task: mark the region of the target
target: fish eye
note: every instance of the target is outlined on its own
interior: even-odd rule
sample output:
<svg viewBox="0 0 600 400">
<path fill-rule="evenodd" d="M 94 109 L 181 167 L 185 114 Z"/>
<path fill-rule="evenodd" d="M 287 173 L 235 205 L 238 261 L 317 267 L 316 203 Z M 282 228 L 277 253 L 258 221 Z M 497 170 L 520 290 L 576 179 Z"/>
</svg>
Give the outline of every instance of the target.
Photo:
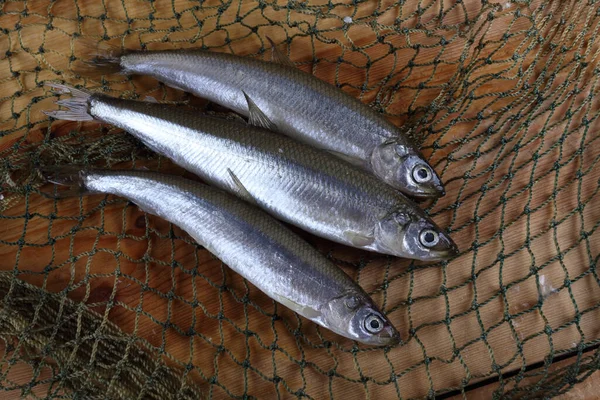
<svg viewBox="0 0 600 400">
<path fill-rule="evenodd" d="M 419 237 L 421 244 L 425 246 L 426 247 L 433 247 L 438 244 L 439 240 L 439 234 L 433 230 L 427 229 L 421 232 Z"/>
<path fill-rule="evenodd" d="M 429 182 L 432 178 L 432 174 L 428 166 L 422 165 L 424 164 L 418 164 L 413 170 L 413 179 L 418 183 L 422 183 Z"/>
<path fill-rule="evenodd" d="M 376 334 L 382 331 L 384 327 L 384 322 L 381 317 L 375 314 L 370 314 L 365 320 L 365 329 L 369 332 L 373 334 Z"/>
</svg>

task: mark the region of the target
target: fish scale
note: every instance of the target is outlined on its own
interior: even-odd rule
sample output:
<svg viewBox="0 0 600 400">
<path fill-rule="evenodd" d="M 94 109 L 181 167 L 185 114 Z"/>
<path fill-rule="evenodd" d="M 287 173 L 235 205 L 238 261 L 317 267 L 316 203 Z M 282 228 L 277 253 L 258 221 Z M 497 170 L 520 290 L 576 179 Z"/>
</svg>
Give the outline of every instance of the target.
<svg viewBox="0 0 600 400">
<path fill-rule="evenodd" d="M 262 211 L 215 188 L 179 177 L 145 171 L 82 170 L 75 167 L 58 167 L 49 172 L 54 182 L 77 185 L 89 193 L 104 193 L 118 195 L 133 202 L 146 212 L 160 217 L 180 227 L 199 243 L 272 298 L 311 320 L 343 336 L 369 344 L 386 345 L 395 343 L 398 339 L 398 333 L 385 316 L 380 312 L 366 293 L 347 275 L 286 227 Z M 365 324 L 375 317 L 382 324 L 377 332 L 367 332 Z M 357 307 L 347 307 L 349 300 L 358 303 Z"/>
<path fill-rule="evenodd" d="M 278 218 L 314 234 L 343 244 L 387 254 L 427 260 L 444 259 L 456 253 L 456 247 L 449 237 L 427 217 L 421 209 L 400 193 L 371 175 L 325 152 L 273 132 L 244 123 L 203 115 L 188 109 L 155 103 L 118 99 L 98 94 L 85 94 L 73 88 L 76 98 L 60 103 L 82 113 L 82 119 L 91 117 L 126 130 L 153 149 L 204 180 L 259 206 Z M 430 232 L 431 246 L 425 246 L 422 239 L 424 232 Z M 62 115 L 72 117 L 74 111 L 47 113 L 58 118 Z M 89 108 L 81 107 L 81 101 L 86 101 Z"/>
<path fill-rule="evenodd" d="M 273 54 L 279 62 L 266 62 L 256 58 L 235 56 L 231 54 L 197 50 L 145 51 L 123 51 L 115 48 L 108 48 L 102 43 L 91 55 L 89 64 L 97 66 L 96 74 L 113 73 L 148 75 L 168 85 L 207 99 L 249 117 L 252 122 L 279 132 L 315 147 L 323 149 L 373 174 L 387 184 L 411 196 L 422 198 L 438 197 L 446 193 L 439 177 L 404 133 L 398 129 L 382 115 L 340 89 L 298 69 L 273 46 Z"/>
<path fill-rule="evenodd" d="M 311 204 L 316 197 L 329 204 L 328 209 L 338 205 L 337 196 L 345 199 L 344 204 L 354 210 L 356 215 L 365 207 L 364 214 L 353 218 L 355 232 L 369 234 L 378 219 L 398 206 L 398 202 L 405 201 L 402 196 L 363 173 L 353 170 L 351 181 L 345 178 L 342 168 L 352 168 L 331 157 L 324 157 L 319 153 L 284 137 L 249 126 L 204 116 L 194 118 L 193 114 L 174 108 L 166 108 L 159 104 L 148 104 L 94 95 L 91 101 L 91 114 L 95 117 L 124 129 L 146 142 L 150 142 L 153 149 L 168 156 L 187 169 L 229 191 L 238 191 L 227 171 L 228 167 L 240 178 L 251 175 L 253 180 L 247 178 L 242 182 L 256 200 L 267 205 L 278 217 L 298 225 L 300 218 L 309 216 L 290 215 L 282 208 L 295 209 L 291 203 L 305 203 L 307 195 L 312 197 Z M 311 231 L 318 234 L 339 222 L 322 219 Z M 259 151 L 253 146 L 241 146 L 239 142 L 248 143 L 250 138 L 250 143 L 259 142 L 269 145 Z M 169 120 L 185 120 L 189 128 L 171 127 Z M 143 127 L 136 121 L 145 119 L 148 112 L 153 115 L 152 124 Z M 320 162 L 319 169 L 330 173 L 316 175 L 311 165 Z M 291 179 L 296 183 L 298 191 L 289 191 L 286 187 Z M 283 198 L 274 200 L 270 193 L 284 193 L 289 199 Z M 282 179 L 277 177 L 273 170 L 274 165 L 286 176 Z M 370 185 L 377 189 L 370 194 L 361 186 Z M 241 166 L 243 159 L 252 160 L 249 165 Z M 284 155 L 272 149 L 285 148 Z M 329 239 L 340 241 L 338 236 L 328 235 Z M 128 110 L 125 114 L 117 113 L 115 109 Z M 202 132 L 213 132 L 216 137 Z M 212 151 L 223 155 L 218 158 Z M 334 185 L 338 190 L 331 190 Z"/>
<path fill-rule="evenodd" d="M 326 145 L 328 149 L 364 160 L 368 159 L 373 149 L 389 138 L 397 135 L 397 129 L 390 122 L 355 99 L 346 95 L 336 88 L 301 71 L 275 63 L 268 63 L 248 57 L 237 57 L 229 54 L 200 51 L 163 51 L 159 52 L 133 52 L 122 57 L 121 64 L 125 73 L 150 75 L 172 86 L 184 89 L 247 116 L 249 111 L 241 90 L 246 92 L 266 115 L 286 134 L 319 147 Z M 333 114 L 323 111 L 332 110 Z M 270 99 L 276 99 L 276 104 Z"/>
</svg>

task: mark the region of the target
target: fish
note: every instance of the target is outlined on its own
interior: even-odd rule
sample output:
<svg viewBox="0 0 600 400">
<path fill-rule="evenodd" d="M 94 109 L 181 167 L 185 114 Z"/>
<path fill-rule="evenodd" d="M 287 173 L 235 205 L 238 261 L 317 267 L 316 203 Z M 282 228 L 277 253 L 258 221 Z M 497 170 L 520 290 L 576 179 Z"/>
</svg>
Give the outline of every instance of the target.
<svg viewBox="0 0 600 400">
<path fill-rule="evenodd" d="M 378 308 L 364 290 L 343 271 L 288 228 L 263 211 L 221 190 L 183 177 L 148 171 L 88 169 L 75 166 L 44 167 L 41 171 L 47 181 L 57 184 L 71 186 L 73 193 L 98 194 L 110 194 L 125 198 L 134 203 L 145 212 L 157 216 L 178 226 L 185 231 L 197 242 L 271 298 L 310 320 L 342 336 L 365 344 L 381 346 L 391 345 L 400 341 L 400 335 L 387 317 Z"/>
<path fill-rule="evenodd" d="M 439 176 L 408 137 L 380 113 L 336 87 L 296 68 L 288 58 L 278 50 L 271 40 L 277 62 L 269 62 L 259 59 L 197 49 L 158 51 L 124 51 L 102 43 L 94 47 L 90 42 L 85 44 L 90 57 L 84 70 L 90 73 L 89 65 L 97 67 L 96 74 L 115 73 L 150 76 L 171 87 L 185 91 L 219 104 L 247 117 L 252 121 L 308 144 L 328 151 L 374 174 L 381 180 L 408 195 L 417 198 L 435 198 L 445 195 L 445 189 Z M 247 107 L 247 97 L 253 101 L 253 107 Z"/>
<path fill-rule="evenodd" d="M 70 92 L 72 97 L 56 102 L 68 110 L 46 111 L 47 115 L 54 118 L 79 121 L 96 120 L 116 126 L 130 133 L 151 149 L 212 184 L 258 206 L 279 219 L 299 227 L 318 236 L 346 245 L 385 254 L 428 261 L 444 260 L 457 254 L 458 250 L 451 238 L 441 229 L 415 204 L 399 192 L 367 173 L 328 153 L 271 131 L 242 122 L 209 116 L 183 108 L 159 103 L 120 99 L 97 93 L 92 93 L 63 85 L 51 84 L 60 93 Z"/>
</svg>

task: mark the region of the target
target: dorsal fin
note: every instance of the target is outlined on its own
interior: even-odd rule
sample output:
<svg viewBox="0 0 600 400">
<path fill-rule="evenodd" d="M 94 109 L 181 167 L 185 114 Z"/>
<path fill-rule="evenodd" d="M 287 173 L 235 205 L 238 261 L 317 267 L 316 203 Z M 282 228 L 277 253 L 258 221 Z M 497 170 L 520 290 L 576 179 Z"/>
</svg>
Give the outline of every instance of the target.
<svg viewBox="0 0 600 400">
<path fill-rule="evenodd" d="M 240 197 L 244 198 L 247 201 L 252 203 L 258 206 L 258 202 L 256 200 L 245 187 L 239 179 L 232 170 L 228 168 L 227 170 L 235 185 L 238 189 Z"/>
<path fill-rule="evenodd" d="M 249 116 L 249 123 L 252 125 L 264 128 L 270 130 L 276 130 L 276 126 L 262 111 L 247 94 L 246 92 L 242 91 L 246 100 L 248 106 Z"/>
<path fill-rule="evenodd" d="M 266 37 L 267 41 L 268 40 L 271 45 L 271 61 L 273 61 L 281 64 L 287 66 L 296 68 L 294 63 L 288 56 L 284 54 L 279 50 L 277 48 L 275 44 L 271 38 L 267 36 Z"/>
</svg>

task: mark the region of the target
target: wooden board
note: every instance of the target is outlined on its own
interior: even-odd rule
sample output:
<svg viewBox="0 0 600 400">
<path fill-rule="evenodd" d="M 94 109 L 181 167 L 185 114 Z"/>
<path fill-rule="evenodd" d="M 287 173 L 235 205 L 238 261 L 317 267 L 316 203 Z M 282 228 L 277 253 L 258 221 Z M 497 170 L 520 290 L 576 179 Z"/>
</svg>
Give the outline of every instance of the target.
<svg viewBox="0 0 600 400">
<path fill-rule="evenodd" d="M 567 392 L 554 397 L 555 400 L 570 400 L 581 399 L 590 400 L 598 398 L 598 388 L 600 384 L 600 371 L 596 371 L 584 381 L 575 385 L 572 389 Z M 491 399 L 500 384 L 495 384 L 490 384 L 468 392 L 463 396 L 462 394 L 451 397 L 451 400 L 457 400 L 462 399 L 465 397 L 470 400 L 478 400 Z M 553 371 L 570 366 L 576 361 L 572 358 L 553 363 L 548 370 Z"/>
<path fill-rule="evenodd" d="M 204 44 L 216 50 L 256 56 L 267 34 L 280 44 L 287 36 L 302 35 L 310 25 L 324 32 L 319 36 L 297 36 L 290 46 L 290 56 L 302 68 L 329 82 L 344 84 L 344 89 L 368 103 L 376 96 L 382 81 L 397 85 L 388 114 L 398 124 L 415 119 L 407 113 L 437 102 L 443 106 L 427 126 L 432 132 L 424 150 L 446 183 L 447 195 L 431 207 L 436 223 L 450 228 L 462 254 L 443 268 L 362 253 L 305 235 L 306 239 L 331 256 L 382 305 L 407 342 L 385 351 L 352 352 L 354 344 L 318 327 L 277 305 L 193 243 L 185 233 L 117 198 L 99 196 L 55 202 L 38 194 L 11 198 L 11 207 L 0 214 L 0 239 L 13 244 L 0 246 L 0 270 L 20 270 L 19 278 L 54 292 L 69 288 L 70 297 L 90 304 L 126 331 L 143 337 L 182 363 L 194 363 L 199 383 L 218 398 L 230 396 L 290 397 L 299 390 L 315 398 L 352 396 L 360 392 L 373 398 L 426 396 L 429 392 L 476 382 L 491 373 L 494 363 L 507 372 L 577 346 L 583 333 L 587 342 L 600 338 L 599 311 L 592 309 L 600 295 L 598 281 L 588 272 L 589 256 L 600 252 L 596 223 L 600 221 L 599 168 L 592 168 L 600 153 L 596 140 L 599 122 L 591 117 L 587 129 L 581 123 L 597 109 L 596 83 L 592 76 L 598 47 L 589 35 L 596 23 L 587 8 L 563 2 L 562 13 L 535 12 L 538 1 L 528 7 L 505 1 L 493 13 L 494 19 L 475 18 L 482 10 L 480 1 L 416 3 L 390 8 L 384 3 L 340 4 L 329 11 L 326 2 L 308 4 L 305 13 L 290 13 L 285 6 L 256 11 L 257 2 L 232 3 L 217 17 L 221 2 L 206 1 L 198 11 L 193 2 L 81 2 L 31 2 L 12 2 L 2 4 L 1 27 L 22 26 L 0 38 L 0 54 L 10 50 L 11 56 L 0 61 L 0 85 L 6 97 L 0 107 L 0 156 L 16 160 L 23 149 L 44 149 L 48 140 L 68 140 L 71 129 L 90 137 L 115 135 L 126 150 L 128 142 L 120 131 L 102 132 L 96 123 L 49 123 L 40 111 L 54 108 L 51 95 L 35 82 L 56 79 L 98 88 L 102 81 L 78 79 L 71 70 L 69 56 L 83 54 L 73 33 L 99 38 L 106 33 L 111 43 L 137 49 L 143 41 L 148 49 L 189 48 Z M 190 98 L 143 77 L 108 76 L 103 85 L 113 94 L 153 95 L 165 100 L 184 100 Z M 528 32 L 533 20 L 538 30 L 569 50 L 555 57 Z M 562 17 L 576 25 L 586 23 L 588 34 L 578 35 L 554 23 Z M 526 81 L 533 87 L 520 103 L 509 93 Z M 562 68 L 577 52 L 585 54 L 586 67 Z M 417 24 L 433 29 L 442 4 L 445 25 L 427 36 Z M 269 20 L 282 21 L 306 21 L 286 28 L 269 26 Z M 466 78 L 477 99 L 469 101 L 460 84 Z M 390 35 L 395 19 L 411 32 Z M 373 19 L 386 39 L 379 44 L 372 30 Z M 162 159 L 160 170 L 184 173 Z M 158 167 L 157 161 L 136 160 L 136 166 Z M 573 321 L 578 312 L 581 320 L 549 335 L 545 334 Z M 113 156 L 94 148 L 98 160 Z M 544 80 L 543 66 L 557 75 Z M 541 309 L 535 306 L 540 296 L 547 297 Z M 459 66 L 469 67 L 472 75 L 464 76 Z M 400 49 L 388 56 L 389 42 Z M 499 113 L 512 101 L 512 113 Z M 591 232 L 587 240 L 581 240 L 581 230 Z M 565 146 L 553 146 L 564 134 Z M 362 264 L 359 270 L 340 261 Z M 558 173 L 553 169 L 556 161 L 564 165 Z M 563 281 L 580 277 L 568 288 Z M 353 64 L 336 62 L 341 55 Z M 260 26 L 256 35 L 246 26 Z M 436 46 L 443 36 L 449 45 Z M 426 11 L 415 15 L 418 3 Z M 478 51 L 469 42 L 484 44 Z M 219 384 L 206 383 L 213 375 Z M 523 248 L 527 235 L 534 239 Z M 137 148 L 136 157 L 148 155 Z M 502 137 L 507 143 L 497 152 Z M 193 327 L 197 335 L 184 335 Z M 431 148 L 435 139 L 442 149 Z M 477 22 L 461 24 L 467 17 Z M 579 198 L 583 207 L 575 213 Z M 551 228 L 550 220 L 562 222 Z M 573 118 L 562 121 L 568 111 Z M 295 338 L 299 330 L 305 339 Z"/>
</svg>

